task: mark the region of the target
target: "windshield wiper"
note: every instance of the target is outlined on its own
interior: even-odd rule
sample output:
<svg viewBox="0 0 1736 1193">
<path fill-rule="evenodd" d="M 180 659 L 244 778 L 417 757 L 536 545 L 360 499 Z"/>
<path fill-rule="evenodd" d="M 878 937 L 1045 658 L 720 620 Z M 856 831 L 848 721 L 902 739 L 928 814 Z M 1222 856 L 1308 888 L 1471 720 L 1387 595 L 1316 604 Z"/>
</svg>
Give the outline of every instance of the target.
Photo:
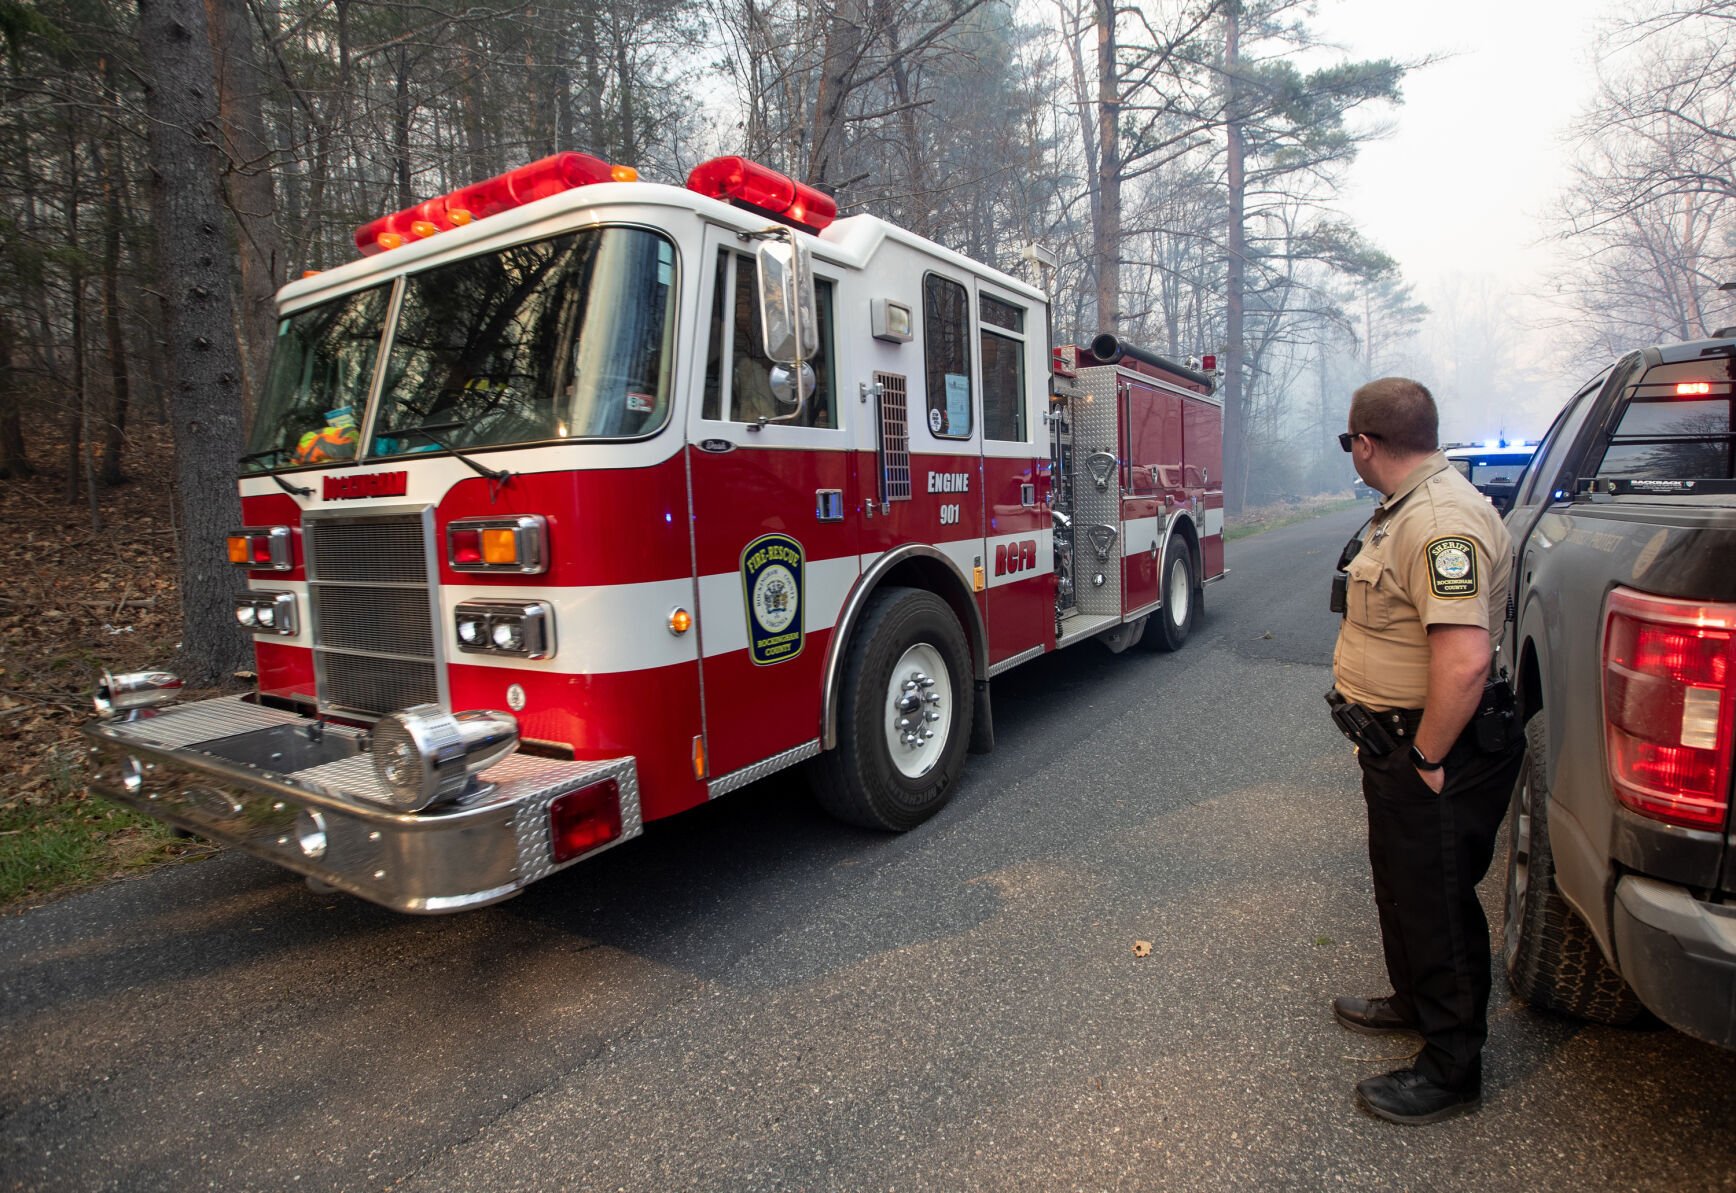
<svg viewBox="0 0 1736 1193">
<path fill-rule="evenodd" d="M 281 489 L 293 496 L 311 496 L 313 492 L 312 488 L 288 484 L 277 472 L 266 472 Z M 279 446 L 245 454 L 238 458 L 238 464 L 245 465 L 269 456 L 283 456 L 286 450 Z"/>
<path fill-rule="evenodd" d="M 509 471 L 492 469 L 478 463 L 436 436 L 436 432 L 444 433 L 463 427 L 465 423 L 458 421 L 426 423 L 415 426 L 376 432 L 376 438 L 399 438 L 415 435 L 426 439 L 440 449 L 448 452 L 478 474 L 490 480 L 494 487 L 491 493 L 506 485 L 514 475 Z"/>
</svg>

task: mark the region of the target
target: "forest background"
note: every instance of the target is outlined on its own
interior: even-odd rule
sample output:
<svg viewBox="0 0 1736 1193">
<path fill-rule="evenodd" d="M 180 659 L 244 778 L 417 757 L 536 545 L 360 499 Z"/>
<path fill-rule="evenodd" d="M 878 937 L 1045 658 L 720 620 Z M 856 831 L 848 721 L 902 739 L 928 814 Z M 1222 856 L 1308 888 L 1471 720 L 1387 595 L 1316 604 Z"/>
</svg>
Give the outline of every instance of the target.
<svg viewBox="0 0 1736 1193">
<path fill-rule="evenodd" d="M 276 330 L 272 293 L 287 279 L 350 259 L 354 227 L 384 213 L 560 150 L 581 149 L 671 183 L 708 156 L 739 152 L 835 194 L 844 214 L 871 211 L 967 255 L 1026 276 L 1025 245 L 1056 254 L 1054 328 L 1063 343 L 1108 330 L 1177 359 L 1216 353 L 1226 405 L 1226 499 L 1233 510 L 1345 487 L 1351 477 L 1335 441 L 1352 388 L 1367 378 L 1404 370 L 1435 379 L 1441 400 L 1489 403 L 1536 361 L 1500 312 L 1468 306 L 1430 313 L 1382 246 L 1370 242 L 1336 203 L 1354 155 L 1401 117 L 1405 79 L 1430 60 L 1351 59 L 1318 37 L 1313 5 L 1280 0 L 631 0 L 0 0 L 0 524 L 7 593 L 0 597 L 0 740 L 35 742 L 18 727 L 64 705 L 123 636 L 211 684 L 248 665 L 246 643 L 229 616 L 236 574 L 220 556 L 224 531 L 239 523 L 234 463 Z M 1573 130 L 1577 159 L 1552 218 L 1560 249 L 1551 350 L 1595 367 L 1631 345 L 1701 336 L 1733 318 L 1719 283 L 1736 279 L 1736 0 L 1650 0 L 1599 30 L 1600 88 Z M 56 605 L 70 635 L 45 633 L 42 603 Z"/>
</svg>

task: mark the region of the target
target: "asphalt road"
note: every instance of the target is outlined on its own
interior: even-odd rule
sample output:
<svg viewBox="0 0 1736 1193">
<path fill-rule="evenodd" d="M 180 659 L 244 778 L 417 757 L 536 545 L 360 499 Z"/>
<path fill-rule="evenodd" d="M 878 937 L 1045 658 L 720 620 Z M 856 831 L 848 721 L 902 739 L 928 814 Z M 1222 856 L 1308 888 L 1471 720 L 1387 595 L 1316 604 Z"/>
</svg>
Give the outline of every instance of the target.
<svg viewBox="0 0 1736 1193">
<path fill-rule="evenodd" d="M 1402 1045 L 1343 1032 L 1329 1017 L 1331 996 L 1384 990 L 1352 756 L 1324 715 L 1333 620 L 1324 607 L 1330 561 L 1361 515 L 1342 513 L 1231 544 L 1231 577 L 1209 589 L 1203 629 L 1179 656 L 1072 649 L 995 680 L 998 751 L 972 760 L 956 799 L 938 819 L 900 838 L 840 828 L 813 810 L 793 779 L 775 779 L 670 822 L 501 906 L 452 918 L 412 919 L 309 889 L 265 864 L 232 854 L 115 885 L 0 921 L 0 1187 L 90 1189 L 1252 1189 L 1736 1189 L 1736 1057 L 1665 1030 L 1610 1030 L 1554 1018 L 1513 1004 L 1497 977 L 1482 1113 L 1429 1128 L 1394 1127 L 1353 1108 L 1352 1083 L 1404 1062 Z M 1485 885 L 1492 920 L 1499 924 L 1499 874 Z"/>
</svg>

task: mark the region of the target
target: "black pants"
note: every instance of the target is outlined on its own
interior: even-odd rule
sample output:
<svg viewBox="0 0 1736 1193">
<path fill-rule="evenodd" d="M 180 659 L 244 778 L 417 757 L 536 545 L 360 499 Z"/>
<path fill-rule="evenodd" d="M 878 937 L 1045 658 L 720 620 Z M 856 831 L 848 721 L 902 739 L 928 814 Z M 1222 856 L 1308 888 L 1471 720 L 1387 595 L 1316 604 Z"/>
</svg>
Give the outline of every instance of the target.
<svg viewBox="0 0 1736 1193">
<path fill-rule="evenodd" d="M 1494 844 L 1519 770 L 1521 748 L 1499 755 L 1482 754 L 1467 733 L 1445 757 L 1445 787 L 1438 796 L 1422 781 L 1408 755 L 1408 744 L 1381 758 L 1359 753 L 1368 812 L 1370 861 L 1385 957 L 1397 1011 L 1416 1022 L 1426 1042 L 1415 1068 L 1429 1080 L 1459 1090 L 1480 1083 L 1480 1053 L 1487 1036 L 1487 1006 L 1491 985 L 1488 926 L 1475 889 L 1489 868 Z"/>
</svg>

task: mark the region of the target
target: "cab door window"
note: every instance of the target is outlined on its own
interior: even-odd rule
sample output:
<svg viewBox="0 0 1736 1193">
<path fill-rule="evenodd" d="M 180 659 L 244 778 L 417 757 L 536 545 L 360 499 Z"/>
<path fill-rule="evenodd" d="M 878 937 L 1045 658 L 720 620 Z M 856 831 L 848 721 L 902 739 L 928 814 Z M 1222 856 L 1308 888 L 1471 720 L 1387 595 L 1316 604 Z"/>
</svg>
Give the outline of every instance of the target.
<svg viewBox="0 0 1736 1193">
<path fill-rule="evenodd" d="M 931 273 L 924 278 L 924 344 L 926 375 L 926 415 L 930 432 L 937 437 L 969 439 L 973 431 L 970 337 L 970 311 L 967 291 L 962 284 Z"/>
<path fill-rule="evenodd" d="M 757 266 L 752 258 L 723 249 L 718 255 L 710 324 L 709 349 L 701 412 L 704 419 L 751 424 L 788 415 L 790 408 L 779 405 L 771 390 L 772 363 L 765 353 L 759 317 Z M 819 322 L 817 352 L 806 362 L 814 369 L 815 387 L 799 417 L 787 425 L 821 428 L 836 427 L 833 358 L 833 284 L 829 279 L 816 278 L 816 306 Z"/>
<path fill-rule="evenodd" d="M 1024 309 L 988 295 L 979 295 L 980 338 L 983 366 L 984 437 L 991 440 L 1025 442 L 1027 429 L 1027 409 L 1025 386 L 1025 364 Z"/>
</svg>

